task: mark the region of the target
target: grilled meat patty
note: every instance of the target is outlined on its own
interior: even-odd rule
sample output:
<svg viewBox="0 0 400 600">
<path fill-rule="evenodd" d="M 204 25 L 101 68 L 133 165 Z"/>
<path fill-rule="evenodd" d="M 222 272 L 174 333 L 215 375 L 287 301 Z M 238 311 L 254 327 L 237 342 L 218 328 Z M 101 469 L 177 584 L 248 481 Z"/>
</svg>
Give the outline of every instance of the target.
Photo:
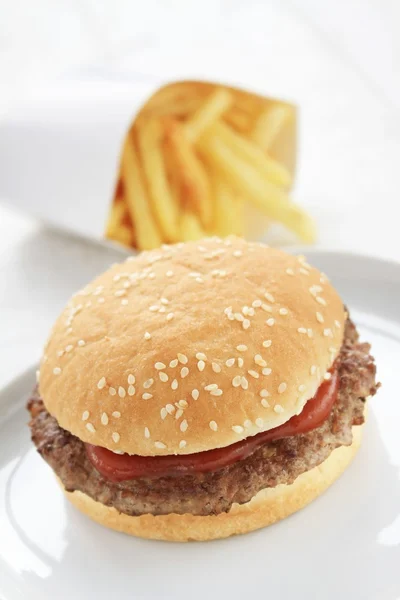
<svg viewBox="0 0 400 600">
<path fill-rule="evenodd" d="M 374 359 L 369 355 L 370 345 L 358 342 L 358 335 L 353 322 L 347 320 L 343 345 L 338 360 L 340 383 L 338 397 L 328 419 L 319 427 L 309 432 L 265 443 L 246 458 L 213 472 L 154 478 L 143 477 L 115 483 L 104 478 L 89 461 L 84 444 L 81 440 L 59 426 L 56 420 L 47 411 L 36 391 L 27 405 L 32 417 L 30 424 L 33 440 L 39 452 L 59 477 L 67 491 L 79 490 L 95 500 L 129 515 L 139 515 L 149 513 L 156 515 L 171 513 L 201 515 L 212 515 L 229 511 L 233 503 L 246 503 L 261 489 L 292 483 L 298 476 L 323 462 L 336 447 L 352 444 L 352 426 L 363 424 L 365 399 L 376 392 Z"/>
</svg>

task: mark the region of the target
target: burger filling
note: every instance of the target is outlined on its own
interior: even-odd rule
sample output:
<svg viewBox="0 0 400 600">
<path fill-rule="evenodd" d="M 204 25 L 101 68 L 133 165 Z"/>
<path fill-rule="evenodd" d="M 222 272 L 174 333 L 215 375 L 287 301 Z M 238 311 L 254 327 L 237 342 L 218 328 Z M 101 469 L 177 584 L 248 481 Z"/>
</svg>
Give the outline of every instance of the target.
<svg viewBox="0 0 400 600">
<path fill-rule="evenodd" d="M 33 440 L 39 452 L 57 474 L 67 491 L 79 490 L 95 500 L 129 515 L 178 513 L 176 514 L 212 515 L 228 511 L 234 503 L 246 503 L 261 489 L 291 483 L 301 474 L 322 463 L 335 448 L 352 444 L 352 427 L 363 423 L 365 399 L 376 392 L 374 360 L 369 353 L 370 345 L 359 343 L 357 331 L 349 319 L 345 328 L 344 342 L 334 367 L 314 398 L 308 402 L 300 415 L 292 418 L 284 425 L 224 448 L 185 456 L 143 457 L 120 456 L 105 449 L 89 445 L 60 427 L 55 419 L 47 412 L 41 399 L 36 391 L 28 404 L 32 419 L 30 423 Z"/>
</svg>

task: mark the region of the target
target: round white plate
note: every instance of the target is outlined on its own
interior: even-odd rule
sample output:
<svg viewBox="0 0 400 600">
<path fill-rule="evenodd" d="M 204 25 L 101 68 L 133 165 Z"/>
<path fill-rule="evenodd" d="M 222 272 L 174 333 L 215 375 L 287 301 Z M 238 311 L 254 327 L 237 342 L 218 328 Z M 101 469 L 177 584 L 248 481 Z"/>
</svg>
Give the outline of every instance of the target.
<svg viewBox="0 0 400 600">
<path fill-rule="evenodd" d="M 77 512 L 64 498 L 49 468 L 32 447 L 27 426 L 28 417 L 24 404 L 34 383 L 34 371 L 27 372 L 0 394 L 0 599 L 5 600 L 67 600 L 154 598 L 206 598 L 210 597 L 306 599 L 397 600 L 400 596 L 400 404 L 399 398 L 400 344 L 400 265 L 353 255 L 317 251 L 308 253 L 310 261 L 328 274 L 347 303 L 364 339 L 370 341 L 378 366 L 378 378 L 384 384 L 371 402 L 363 446 L 352 465 L 332 488 L 306 508 L 278 524 L 250 534 L 216 542 L 177 544 L 136 539 L 104 529 Z"/>
</svg>

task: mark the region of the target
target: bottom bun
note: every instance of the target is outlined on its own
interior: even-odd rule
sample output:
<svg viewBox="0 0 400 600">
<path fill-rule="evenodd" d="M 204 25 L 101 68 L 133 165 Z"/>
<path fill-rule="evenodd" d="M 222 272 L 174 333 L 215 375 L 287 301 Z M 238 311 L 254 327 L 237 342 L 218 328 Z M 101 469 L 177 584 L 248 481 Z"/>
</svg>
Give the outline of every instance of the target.
<svg viewBox="0 0 400 600">
<path fill-rule="evenodd" d="M 351 446 L 342 446 L 333 451 L 329 457 L 318 466 L 302 474 L 290 485 L 283 484 L 262 490 L 245 504 L 234 504 L 229 512 L 213 516 L 201 516 L 172 514 L 155 516 L 150 514 L 139 516 L 129 516 L 95 501 L 88 496 L 78 491 L 65 493 L 69 500 L 81 511 L 100 524 L 121 532 L 144 538 L 171 541 L 203 541 L 224 538 L 237 534 L 241 534 L 267 526 L 290 515 L 308 504 L 329 487 L 343 472 L 353 459 L 360 445 L 363 426 L 353 427 L 353 442 Z"/>
</svg>

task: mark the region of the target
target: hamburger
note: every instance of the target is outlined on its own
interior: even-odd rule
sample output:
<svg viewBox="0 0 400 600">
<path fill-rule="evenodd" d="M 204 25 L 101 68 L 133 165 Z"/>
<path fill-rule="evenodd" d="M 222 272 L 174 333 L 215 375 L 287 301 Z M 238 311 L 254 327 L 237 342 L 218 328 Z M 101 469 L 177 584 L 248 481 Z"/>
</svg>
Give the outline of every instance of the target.
<svg viewBox="0 0 400 600">
<path fill-rule="evenodd" d="M 107 527 L 145 538 L 180 541 L 222 538 L 264 527 L 297 511 L 321 494 L 348 467 L 360 444 L 366 399 L 376 392 L 375 367 L 368 343 L 359 343 L 357 331 L 342 301 L 326 276 L 299 257 L 237 238 L 213 239 L 168 246 L 130 258 L 106 271 L 73 297 L 54 325 L 42 357 L 37 386 L 28 404 L 32 439 L 38 451 L 54 471 L 69 500 L 86 515 Z"/>
</svg>

